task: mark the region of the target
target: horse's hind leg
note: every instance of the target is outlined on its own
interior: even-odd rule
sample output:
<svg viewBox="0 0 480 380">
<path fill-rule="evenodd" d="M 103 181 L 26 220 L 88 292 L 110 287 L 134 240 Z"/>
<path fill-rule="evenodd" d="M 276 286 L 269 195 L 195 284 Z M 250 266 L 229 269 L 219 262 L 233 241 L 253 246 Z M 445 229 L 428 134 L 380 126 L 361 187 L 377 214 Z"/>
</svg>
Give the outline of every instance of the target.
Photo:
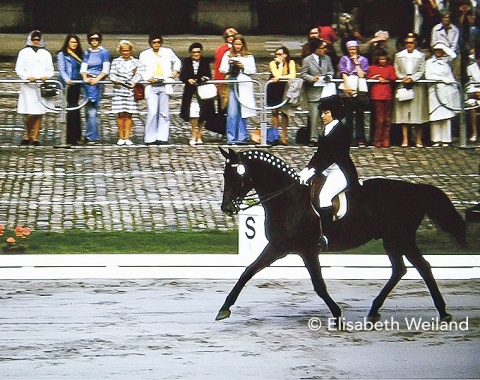
<svg viewBox="0 0 480 380">
<path fill-rule="evenodd" d="M 392 273 L 390 278 L 384 286 L 378 295 L 372 303 L 372 306 L 368 314 L 368 320 L 372 322 L 376 322 L 380 319 L 380 315 L 379 310 L 382 306 L 390 293 L 395 287 L 407 271 L 406 267 L 404 263 L 402 254 L 397 251 L 394 247 L 393 243 L 384 241 L 384 247 L 388 255 L 392 265 Z"/>
<path fill-rule="evenodd" d="M 339 326 L 339 320 L 341 316 L 341 309 L 328 293 L 326 285 L 321 273 L 321 268 L 319 260 L 318 255 L 317 249 L 316 248 L 310 252 L 301 255 L 308 271 L 310 275 L 312 283 L 314 287 L 315 292 L 322 298 L 329 308 L 333 316 L 336 320 L 336 325 Z"/>
<path fill-rule="evenodd" d="M 241 291 L 248 281 L 257 273 L 270 265 L 277 260 L 287 255 L 285 253 L 281 253 L 278 248 L 269 243 L 255 261 L 246 268 L 233 288 L 228 295 L 225 301 L 217 315 L 215 320 L 221 320 L 229 317 L 231 313 L 230 308 L 236 301 Z"/>
<path fill-rule="evenodd" d="M 452 320 L 452 316 L 446 310 L 446 304 L 442 296 L 432 272 L 429 262 L 425 260 L 417 246 L 414 243 L 414 247 L 407 253 L 404 254 L 407 258 L 420 274 L 427 286 L 429 290 L 435 306 L 439 313 L 441 320 L 448 322 Z"/>
</svg>

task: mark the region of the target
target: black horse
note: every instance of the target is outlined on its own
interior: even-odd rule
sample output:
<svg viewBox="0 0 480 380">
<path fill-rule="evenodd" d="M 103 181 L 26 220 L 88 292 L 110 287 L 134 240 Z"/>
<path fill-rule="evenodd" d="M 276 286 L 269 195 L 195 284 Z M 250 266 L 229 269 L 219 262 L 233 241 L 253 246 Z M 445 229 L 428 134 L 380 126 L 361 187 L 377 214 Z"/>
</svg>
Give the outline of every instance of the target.
<svg viewBox="0 0 480 380">
<path fill-rule="evenodd" d="M 415 242 L 416 232 L 424 217 L 428 215 L 440 229 L 452 235 L 460 245 L 466 245 L 465 234 L 465 223 L 445 193 L 433 186 L 379 178 L 367 180 L 349 195 L 349 210 L 344 217 L 332 223 L 331 230 L 325 232 L 329 240 L 329 251 L 340 251 L 358 247 L 373 239 L 383 239 L 383 245 L 392 265 L 392 275 L 372 304 L 368 317 L 370 321 L 380 320 L 379 310 L 386 298 L 407 271 L 403 259 L 404 255 L 420 273 L 429 290 L 442 321 L 450 321 L 452 317 L 446 310 L 446 305 L 431 271 L 430 264 L 425 260 Z M 239 206 L 247 194 L 254 188 L 265 210 L 265 233 L 269 242 L 257 259 L 247 267 L 226 299 L 215 320 L 227 319 L 231 313 L 230 308 L 235 302 L 244 286 L 257 272 L 290 253 L 296 253 L 301 256 L 310 275 L 316 293 L 325 301 L 337 322 L 341 316 L 341 309 L 329 295 L 322 276 L 317 243 L 319 235 L 319 217 L 311 205 L 310 187 L 300 184 L 296 171 L 274 155 L 258 150 L 250 150 L 238 153 L 229 148 L 228 152 L 219 148 L 226 159 L 224 174 L 224 193 L 221 207 L 223 212 L 231 215 L 239 211 Z"/>
</svg>

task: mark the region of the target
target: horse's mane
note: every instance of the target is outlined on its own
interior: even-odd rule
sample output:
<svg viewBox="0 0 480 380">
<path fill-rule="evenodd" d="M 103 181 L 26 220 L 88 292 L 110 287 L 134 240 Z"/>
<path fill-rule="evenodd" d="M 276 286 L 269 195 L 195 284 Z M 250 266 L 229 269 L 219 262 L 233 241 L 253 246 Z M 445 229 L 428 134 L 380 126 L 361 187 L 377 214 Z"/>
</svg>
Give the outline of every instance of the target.
<svg viewBox="0 0 480 380">
<path fill-rule="evenodd" d="M 269 164 L 273 169 L 277 170 L 279 174 L 283 174 L 288 176 L 296 182 L 299 182 L 299 177 L 295 169 L 279 158 L 270 153 L 264 151 L 258 150 L 249 150 L 240 153 L 242 158 L 249 160 L 253 160 L 262 161 Z"/>
</svg>

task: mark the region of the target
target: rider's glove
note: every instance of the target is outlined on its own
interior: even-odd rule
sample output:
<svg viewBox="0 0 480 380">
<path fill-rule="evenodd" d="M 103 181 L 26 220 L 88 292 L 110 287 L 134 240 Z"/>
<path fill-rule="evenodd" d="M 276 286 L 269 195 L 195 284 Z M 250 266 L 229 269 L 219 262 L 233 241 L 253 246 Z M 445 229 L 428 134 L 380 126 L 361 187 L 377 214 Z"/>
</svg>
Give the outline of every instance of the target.
<svg viewBox="0 0 480 380">
<path fill-rule="evenodd" d="M 300 183 L 303 184 L 308 184 L 308 182 L 315 174 L 315 169 L 306 167 L 302 171 L 298 173 L 300 179 Z"/>
</svg>

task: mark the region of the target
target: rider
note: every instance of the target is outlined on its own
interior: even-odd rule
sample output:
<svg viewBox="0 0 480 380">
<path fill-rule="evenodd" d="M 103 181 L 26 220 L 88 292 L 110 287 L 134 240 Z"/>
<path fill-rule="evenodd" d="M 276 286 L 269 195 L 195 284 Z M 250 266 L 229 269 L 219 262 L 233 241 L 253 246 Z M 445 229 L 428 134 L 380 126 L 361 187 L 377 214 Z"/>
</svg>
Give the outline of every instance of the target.
<svg viewBox="0 0 480 380">
<path fill-rule="evenodd" d="M 299 174 L 301 183 L 306 184 L 314 176 L 319 177 L 323 175 L 325 177 L 325 181 L 319 192 L 318 197 L 319 201 L 312 202 L 313 206 L 319 205 L 317 211 L 320 216 L 320 233 L 319 244 L 323 249 L 327 249 L 328 245 L 328 241 L 324 231 L 328 231 L 333 221 L 333 214 L 332 199 L 339 193 L 348 188 L 359 186 L 358 175 L 356 168 L 349 154 L 352 137 L 352 128 L 344 125 L 338 120 L 342 117 L 342 104 L 340 100 L 334 98 L 330 99 L 327 98 L 321 101 L 318 107 L 321 112 L 321 117 L 325 126 L 325 136 L 319 136 L 318 143 L 318 148 L 305 168 Z M 312 195 L 316 198 L 317 194 Z"/>
</svg>

